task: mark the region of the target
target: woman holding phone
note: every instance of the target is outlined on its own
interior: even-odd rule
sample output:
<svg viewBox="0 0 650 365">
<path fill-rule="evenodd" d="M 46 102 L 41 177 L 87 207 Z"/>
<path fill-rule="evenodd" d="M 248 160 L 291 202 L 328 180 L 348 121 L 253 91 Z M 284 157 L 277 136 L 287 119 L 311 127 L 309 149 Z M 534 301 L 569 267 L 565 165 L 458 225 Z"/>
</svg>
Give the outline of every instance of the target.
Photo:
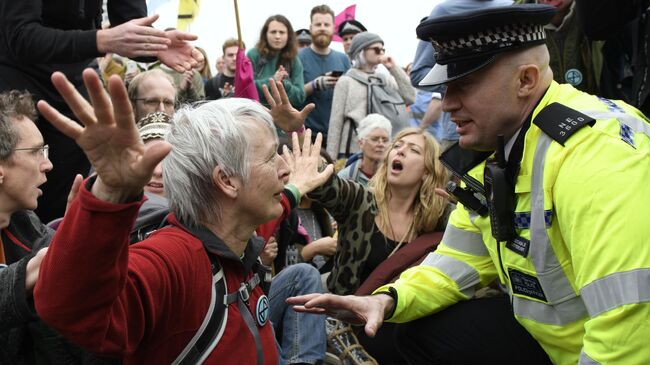
<svg viewBox="0 0 650 365">
<path fill-rule="evenodd" d="M 378 35 L 368 32 L 363 32 L 356 35 L 353 39 L 349 49 L 349 54 L 352 61 L 352 68 L 345 74 L 341 76 L 335 86 L 328 132 L 327 147 L 328 154 L 336 159 L 345 159 L 358 150 L 356 130 L 360 121 L 368 114 L 368 93 L 366 84 L 357 80 L 368 80 L 372 78 L 379 80 L 383 83 L 385 92 L 396 94 L 407 104 L 413 103 L 415 98 L 415 92 L 406 73 L 399 67 L 391 57 L 385 54 L 384 42 Z M 394 135 L 407 125 L 400 125 L 399 121 L 391 120 Z M 384 65 L 391 75 L 379 73 L 375 70 L 380 63 Z"/>
</svg>

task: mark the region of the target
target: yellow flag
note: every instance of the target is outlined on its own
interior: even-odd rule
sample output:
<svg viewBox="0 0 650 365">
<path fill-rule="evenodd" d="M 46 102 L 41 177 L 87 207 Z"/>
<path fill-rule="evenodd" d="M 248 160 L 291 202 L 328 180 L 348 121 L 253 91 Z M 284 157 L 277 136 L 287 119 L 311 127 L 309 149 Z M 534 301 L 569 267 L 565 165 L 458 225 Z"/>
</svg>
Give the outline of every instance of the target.
<svg viewBox="0 0 650 365">
<path fill-rule="evenodd" d="M 200 0 L 179 0 L 177 27 L 176 28 L 183 31 L 187 31 L 189 26 L 199 14 Z"/>
</svg>

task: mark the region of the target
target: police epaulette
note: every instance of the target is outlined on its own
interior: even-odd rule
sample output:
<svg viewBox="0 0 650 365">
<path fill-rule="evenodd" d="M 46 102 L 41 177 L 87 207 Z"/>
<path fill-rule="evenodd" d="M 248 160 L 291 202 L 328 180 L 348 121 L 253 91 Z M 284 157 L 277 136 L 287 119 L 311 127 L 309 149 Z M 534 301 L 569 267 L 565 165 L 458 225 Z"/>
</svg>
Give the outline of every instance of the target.
<svg viewBox="0 0 650 365">
<path fill-rule="evenodd" d="M 580 112 L 556 102 L 545 107 L 536 117 L 533 122 L 536 125 L 551 138 L 564 146 L 565 143 L 573 134 L 586 125 L 592 126 L 595 122 L 594 119 Z"/>
</svg>

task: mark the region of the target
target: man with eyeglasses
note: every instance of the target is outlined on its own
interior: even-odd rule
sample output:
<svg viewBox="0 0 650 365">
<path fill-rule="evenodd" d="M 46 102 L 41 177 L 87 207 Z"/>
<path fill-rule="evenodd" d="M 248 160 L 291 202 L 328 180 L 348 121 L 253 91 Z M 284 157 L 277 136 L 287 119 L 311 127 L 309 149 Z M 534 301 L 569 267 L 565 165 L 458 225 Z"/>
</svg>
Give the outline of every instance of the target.
<svg viewBox="0 0 650 365">
<path fill-rule="evenodd" d="M 138 75 L 129 83 L 128 90 L 128 95 L 132 105 L 135 116 L 135 120 L 139 120 L 149 114 L 157 111 L 166 113 L 170 116 L 174 115 L 176 100 L 176 91 L 173 80 L 168 74 L 159 69 L 154 69 L 142 73 Z"/>
<path fill-rule="evenodd" d="M 368 115 L 360 121 L 358 128 L 358 143 L 360 147 L 360 152 L 352 156 L 347 160 L 346 167 L 338 173 L 338 176 L 347 179 L 354 181 L 366 186 L 377 170 L 384 155 L 389 142 L 392 131 L 392 126 L 389 120 L 385 117 L 379 114 L 374 113 Z"/>
<path fill-rule="evenodd" d="M 43 194 L 39 187 L 46 181 L 46 174 L 54 168 L 48 157 L 49 149 L 34 122 L 37 115 L 31 95 L 27 92 L 11 91 L 0 93 L 0 314 L 0 364 L 60 363 L 79 360 L 88 354 L 68 342 L 39 320 L 32 303 L 32 292 L 38 275 L 40 264 L 46 252 L 46 248 L 53 235 L 53 231 L 42 224 L 33 211 L 37 206 L 37 198 Z M 104 362 L 91 360 L 93 364 Z"/>
</svg>

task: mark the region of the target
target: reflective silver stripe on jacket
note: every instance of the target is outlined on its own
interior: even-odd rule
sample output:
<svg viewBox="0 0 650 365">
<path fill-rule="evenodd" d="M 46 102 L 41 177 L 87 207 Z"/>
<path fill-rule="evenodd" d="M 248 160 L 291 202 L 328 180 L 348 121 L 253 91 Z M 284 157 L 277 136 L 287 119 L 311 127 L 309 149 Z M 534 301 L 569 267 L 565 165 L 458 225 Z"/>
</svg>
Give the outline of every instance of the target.
<svg viewBox="0 0 650 365">
<path fill-rule="evenodd" d="M 489 256 L 489 253 L 483 241 L 481 234 L 467 231 L 457 228 L 448 223 L 442 239 L 442 243 L 451 248 L 458 251 L 472 255 L 479 256 Z"/>
<path fill-rule="evenodd" d="M 538 279 L 549 304 L 539 302 L 519 297 L 513 295 L 513 305 L 514 313 L 518 316 L 528 318 L 537 322 L 558 325 L 564 325 L 578 320 L 587 316 L 587 311 L 580 297 L 575 293 L 554 252 L 548 235 L 545 218 L 543 181 L 545 158 L 552 139 L 542 132 L 538 141 L 534 157 L 531 181 L 531 214 L 530 237 L 531 242 L 529 256 L 533 264 Z"/>
<path fill-rule="evenodd" d="M 434 252 L 427 255 L 427 256 L 421 265 L 426 265 L 434 267 L 443 272 L 446 276 L 455 281 L 461 292 L 468 297 L 473 297 L 475 290 L 475 286 L 480 283 L 480 277 L 478 272 L 470 265 L 460 260 Z"/>
<path fill-rule="evenodd" d="M 512 296 L 512 301 L 513 311 L 518 317 L 525 318 L 541 323 L 562 326 L 580 320 L 588 315 L 581 297 L 577 296 L 558 304 L 552 305 L 516 296 Z"/>
<path fill-rule="evenodd" d="M 624 124 L 636 132 L 644 134 L 650 137 L 650 125 L 641 119 L 636 117 L 633 115 L 620 112 L 602 111 L 588 111 L 583 113 L 596 120 L 611 119 L 617 119 L 619 122 Z"/>
<path fill-rule="evenodd" d="M 590 316 L 594 317 L 612 309 L 628 304 L 633 304 L 650 301 L 650 268 L 645 268 L 615 273 L 593 281 L 581 289 L 581 294 Z"/>
<path fill-rule="evenodd" d="M 594 360 L 585 353 L 584 351 L 585 350 L 581 351 L 579 360 L 578 365 L 600 365 L 600 363 Z"/>
</svg>

